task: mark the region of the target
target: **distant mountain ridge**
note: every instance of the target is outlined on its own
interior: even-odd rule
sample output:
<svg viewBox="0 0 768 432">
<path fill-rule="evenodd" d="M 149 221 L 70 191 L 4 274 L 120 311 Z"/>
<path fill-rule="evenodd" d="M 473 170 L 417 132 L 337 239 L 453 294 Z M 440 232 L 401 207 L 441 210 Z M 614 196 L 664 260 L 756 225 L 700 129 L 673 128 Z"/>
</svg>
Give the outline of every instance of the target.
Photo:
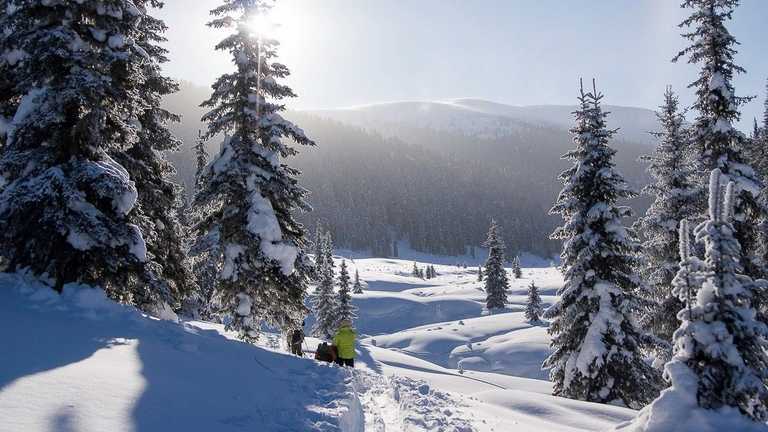
<svg viewBox="0 0 768 432">
<path fill-rule="evenodd" d="M 441 101 L 410 101 L 369 104 L 345 108 L 321 110 L 304 110 L 309 113 L 362 127 L 372 127 L 386 133 L 386 128 L 380 125 L 396 123 L 474 134 L 486 137 L 496 137 L 512 133 L 526 127 L 546 126 L 560 128 L 567 130 L 573 126 L 573 115 L 576 105 L 537 105 L 521 106 L 504 104 L 480 99 L 466 98 Z M 649 109 L 612 105 L 604 105 L 604 109 L 609 112 L 608 123 L 609 127 L 619 129 L 618 138 L 643 144 L 650 144 L 654 142 L 649 132 L 657 130 L 656 113 Z"/>
</svg>

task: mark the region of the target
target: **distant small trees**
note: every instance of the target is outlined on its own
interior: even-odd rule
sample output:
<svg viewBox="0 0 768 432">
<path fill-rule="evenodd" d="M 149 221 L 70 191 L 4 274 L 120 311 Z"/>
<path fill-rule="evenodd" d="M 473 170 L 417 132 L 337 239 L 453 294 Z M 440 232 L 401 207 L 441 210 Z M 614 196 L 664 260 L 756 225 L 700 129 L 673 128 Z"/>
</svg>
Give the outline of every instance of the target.
<svg viewBox="0 0 768 432">
<path fill-rule="evenodd" d="M 489 251 L 489 255 L 485 265 L 485 276 L 486 308 L 490 311 L 497 309 L 503 309 L 507 301 L 508 279 L 507 274 L 504 268 L 505 256 L 505 246 L 500 234 L 498 225 L 495 220 L 492 220 L 489 229 L 487 238 L 485 245 Z"/>
<path fill-rule="evenodd" d="M 338 328 L 340 323 L 346 320 L 353 321 L 357 318 L 356 309 L 351 303 L 350 288 L 349 284 L 350 280 L 346 262 L 347 261 L 343 260 L 340 266 L 338 281 L 339 290 L 337 294 L 335 315 L 336 321 L 336 328 Z"/>
<path fill-rule="evenodd" d="M 428 265 L 425 271 L 425 275 L 426 279 L 432 279 L 436 277 L 438 275 L 434 265 Z"/>
<path fill-rule="evenodd" d="M 417 278 L 424 279 L 425 277 L 425 270 L 418 266 L 416 262 L 413 262 L 412 276 Z"/>
<path fill-rule="evenodd" d="M 537 286 L 532 280 L 528 288 L 528 295 L 525 313 L 525 316 L 529 323 L 534 324 L 540 323 L 543 310 L 542 303 Z"/>
<path fill-rule="evenodd" d="M 522 277 L 522 272 L 521 267 L 520 260 L 519 256 L 515 256 L 512 261 L 512 272 L 515 279 L 518 279 Z"/>
<path fill-rule="evenodd" d="M 355 270 L 354 282 L 353 287 L 353 293 L 358 294 L 362 294 L 363 292 L 363 288 L 360 279 L 358 270 Z"/>
</svg>

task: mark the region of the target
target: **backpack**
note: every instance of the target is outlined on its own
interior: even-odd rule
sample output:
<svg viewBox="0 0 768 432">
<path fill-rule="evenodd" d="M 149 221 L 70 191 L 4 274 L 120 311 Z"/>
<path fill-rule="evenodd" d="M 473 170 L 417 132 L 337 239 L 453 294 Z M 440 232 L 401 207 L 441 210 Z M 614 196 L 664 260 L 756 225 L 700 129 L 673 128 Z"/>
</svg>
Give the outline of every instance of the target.
<svg viewBox="0 0 768 432">
<path fill-rule="evenodd" d="M 333 362 L 335 359 L 333 354 L 332 349 L 327 343 L 323 342 L 317 347 L 315 355 L 315 360 L 327 362 Z"/>
</svg>

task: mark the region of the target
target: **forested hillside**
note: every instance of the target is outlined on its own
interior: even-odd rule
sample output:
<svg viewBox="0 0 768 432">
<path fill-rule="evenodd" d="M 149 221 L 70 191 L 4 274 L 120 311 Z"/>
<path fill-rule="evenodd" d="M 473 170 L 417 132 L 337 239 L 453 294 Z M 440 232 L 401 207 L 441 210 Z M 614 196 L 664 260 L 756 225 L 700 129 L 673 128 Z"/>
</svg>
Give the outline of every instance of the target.
<svg viewBox="0 0 768 432">
<path fill-rule="evenodd" d="M 437 254 L 461 254 L 482 243 L 490 218 L 496 218 L 503 229 L 511 252 L 527 251 L 545 256 L 557 255 L 559 244 L 548 239 L 557 219 L 546 214 L 560 187 L 556 177 L 568 164 L 558 158 L 572 146 L 566 122 L 571 108 L 559 106 L 522 108 L 464 99 L 453 104 L 385 104 L 347 110 L 288 113 L 318 143 L 317 147 L 305 149 L 296 157 L 295 166 L 302 171 L 301 184 L 311 192 L 310 198 L 314 211 L 301 217 L 310 228 L 320 221 L 332 231 L 338 246 L 371 250 L 377 255 L 394 256 L 397 252 L 393 246 L 394 239 L 409 240 L 414 249 Z M 189 188 L 194 178 L 194 156 L 191 152 L 203 111 L 195 105 L 205 96 L 206 89 L 184 83 L 181 92 L 166 98 L 168 108 L 183 115 L 182 123 L 174 125 L 175 132 L 185 141 L 185 151 L 171 156 L 180 178 Z M 651 150 L 647 143 L 616 139 L 618 167 L 635 187 L 646 181 L 645 166 L 638 161 L 639 156 Z M 616 108 L 627 123 L 625 135 L 642 138 L 641 130 L 652 127 L 650 110 Z M 629 204 L 643 212 L 647 202 L 641 198 Z M 218 148 L 218 139 L 207 143 L 212 155 Z M 465 123 L 455 122 L 460 114 Z"/>
</svg>

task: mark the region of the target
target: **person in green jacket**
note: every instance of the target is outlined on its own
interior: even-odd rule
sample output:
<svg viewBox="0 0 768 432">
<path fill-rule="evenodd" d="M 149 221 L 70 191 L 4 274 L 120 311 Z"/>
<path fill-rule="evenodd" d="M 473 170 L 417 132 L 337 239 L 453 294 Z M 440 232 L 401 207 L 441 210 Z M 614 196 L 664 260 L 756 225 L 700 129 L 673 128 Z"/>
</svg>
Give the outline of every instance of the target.
<svg viewBox="0 0 768 432">
<path fill-rule="evenodd" d="M 351 322 L 348 320 L 342 320 L 336 334 L 333 338 L 333 343 L 336 347 L 338 353 L 336 363 L 342 366 L 354 367 L 355 347 L 356 332 L 351 327 Z"/>
</svg>

